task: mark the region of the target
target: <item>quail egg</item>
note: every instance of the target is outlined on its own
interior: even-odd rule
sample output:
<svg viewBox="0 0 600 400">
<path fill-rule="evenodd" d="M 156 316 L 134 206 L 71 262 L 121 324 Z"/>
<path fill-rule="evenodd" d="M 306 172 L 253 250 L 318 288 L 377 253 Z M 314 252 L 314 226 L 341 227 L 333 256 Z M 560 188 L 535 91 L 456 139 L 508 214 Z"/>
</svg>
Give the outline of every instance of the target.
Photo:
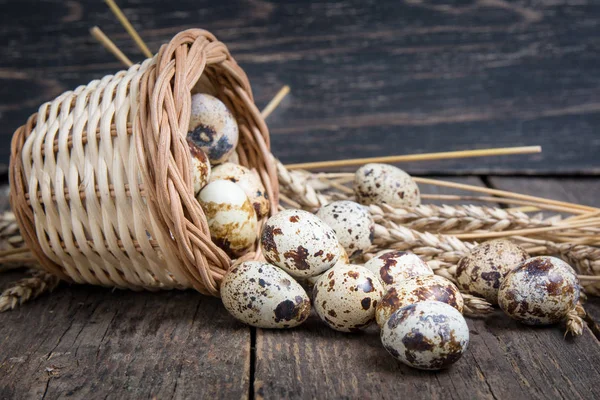
<svg viewBox="0 0 600 400">
<path fill-rule="evenodd" d="M 211 181 L 220 179 L 225 180 L 229 180 L 239 185 L 244 191 L 252 203 L 258 218 L 261 218 L 269 213 L 270 203 L 264 187 L 257 173 L 243 166 L 228 162 L 217 166 L 213 170 L 210 179 Z"/>
<path fill-rule="evenodd" d="M 372 217 L 365 207 L 352 201 L 335 201 L 320 208 L 316 215 L 332 228 L 333 228 L 339 241 L 344 247 L 351 260 L 360 255 L 372 245 L 374 230 L 374 222 Z"/>
<path fill-rule="evenodd" d="M 291 275 L 297 278 L 305 278 L 318 275 L 335 265 L 339 258 L 338 241 L 334 231 L 316 216 L 308 212 L 301 210 L 289 209 L 281 212 L 268 219 L 263 228 L 261 239 L 261 246 L 265 259 L 269 262 L 283 269 Z"/>
<path fill-rule="evenodd" d="M 218 180 L 210 183 L 201 190 L 197 198 L 205 214 L 213 241 L 231 256 L 239 256 L 243 254 L 253 246 L 257 238 L 257 218 L 252 204 L 242 189 L 232 181 Z"/>
<path fill-rule="evenodd" d="M 225 161 L 227 162 L 235 164 L 240 164 L 239 156 L 237 152 L 233 151 L 235 152 L 232 152 L 228 159 Z"/>
<path fill-rule="evenodd" d="M 198 193 L 209 181 L 211 173 L 211 166 L 209 161 L 205 153 L 196 145 L 188 138 L 187 140 L 191 155 L 192 159 L 192 176 L 193 180 L 194 194 L 197 195 Z"/>
<path fill-rule="evenodd" d="M 350 332 L 366 327 L 374 321 L 376 307 L 382 295 L 383 288 L 373 273 L 364 267 L 356 265 L 341 265 L 330 270 L 319 279 L 313 289 L 313 305 L 320 318 L 331 328 L 339 331 Z"/>
<path fill-rule="evenodd" d="M 462 313 L 464 304 L 463 298 L 458 289 L 452 282 L 443 277 L 435 275 L 422 275 L 406 279 L 388 288 L 381 300 L 378 304 L 376 310 L 376 317 L 377 323 L 381 328 L 389 318 L 393 312 L 407 305 L 422 301 L 433 300 L 445 303 L 455 308 Z"/>
<path fill-rule="evenodd" d="M 524 261 L 507 274 L 499 289 L 498 302 L 502 310 L 512 318 L 529 325 L 543 325 L 556 323 L 563 319 L 569 311 L 573 309 L 579 300 L 580 290 L 578 278 L 572 268 L 566 262 L 554 257 L 542 256 L 528 259 Z"/>
<path fill-rule="evenodd" d="M 304 289 L 289 275 L 282 270 L 265 262 L 255 261 L 246 261 L 228 271 L 221 284 L 220 290 L 221 298 L 226 309 L 237 319 L 249 325 L 262 328 L 289 328 L 299 325 L 308 318 L 311 308 L 310 301 Z"/>
<path fill-rule="evenodd" d="M 448 304 L 437 301 L 424 301 L 405 306 L 393 313 L 381 330 L 381 341 L 388 352 L 402 363 L 415 368 L 427 370 L 438 370 L 448 367 L 458 361 L 467 348 L 469 341 L 469 331 L 467 323 L 461 313 Z"/>
<path fill-rule="evenodd" d="M 356 171 L 354 183 L 354 191 L 358 202 L 365 205 L 374 204 L 386 203 L 394 207 L 413 207 L 421 204 L 419 188 L 409 174 L 394 166 L 387 164 L 370 163 L 363 166 Z"/>
<path fill-rule="evenodd" d="M 191 115 L 187 137 L 203 150 L 207 154 L 209 159 L 212 164 L 219 164 L 228 158 L 234 151 L 237 145 L 239 137 L 238 126 L 235 118 L 225 104 L 215 97 L 208 94 L 200 93 L 192 95 L 191 101 Z"/>
<path fill-rule="evenodd" d="M 396 284 L 405 279 L 416 276 L 423 275 L 434 275 L 433 271 L 426 263 L 413 253 L 402 251 L 388 251 L 369 260 L 364 266 L 374 273 L 385 287 Z"/>
<path fill-rule="evenodd" d="M 350 264 L 350 261 L 346 252 L 344 248 L 340 243 L 338 246 L 339 253 L 339 257 L 337 262 L 331 269 L 341 265 L 346 265 Z M 323 273 L 322 274 L 310 277 L 306 280 L 307 283 L 309 288 L 312 288 L 323 274 L 325 274 L 330 270 L 328 270 Z"/>
<path fill-rule="evenodd" d="M 523 248 L 508 240 L 501 239 L 485 242 L 475 247 L 470 253 L 459 261 L 456 272 L 456 278 L 458 287 L 467 292 L 484 298 L 493 304 L 497 304 L 498 300 L 498 290 L 505 276 L 514 268 L 529 257 L 527 252 Z"/>
</svg>

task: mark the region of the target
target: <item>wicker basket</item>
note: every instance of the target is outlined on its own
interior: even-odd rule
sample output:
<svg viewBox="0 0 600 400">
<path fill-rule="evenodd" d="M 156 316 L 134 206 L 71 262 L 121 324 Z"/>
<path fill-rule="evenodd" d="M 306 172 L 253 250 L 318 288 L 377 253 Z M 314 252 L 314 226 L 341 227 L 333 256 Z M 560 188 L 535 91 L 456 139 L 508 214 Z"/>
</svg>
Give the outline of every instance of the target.
<svg viewBox="0 0 600 400">
<path fill-rule="evenodd" d="M 206 31 L 195 29 L 179 33 L 152 58 L 125 71 L 93 81 L 42 105 L 14 135 L 11 150 L 10 178 L 11 192 L 10 200 L 25 242 L 45 270 L 67 281 L 133 289 L 193 288 L 204 294 L 218 295 L 219 282 L 232 263 L 228 256 L 212 242 L 204 214 L 193 193 L 189 150 L 185 140 L 191 107 L 191 91 L 200 79 L 214 87 L 217 95 L 233 112 L 239 125 L 240 141 L 237 150 L 240 163 L 258 172 L 268 193 L 273 211 L 277 211 L 278 183 L 271 155 L 268 129 L 254 103 L 250 85 L 245 74 L 228 52 L 226 46 Z M 243 259 L 260 257 L 256 248 Z"/>
</svg>

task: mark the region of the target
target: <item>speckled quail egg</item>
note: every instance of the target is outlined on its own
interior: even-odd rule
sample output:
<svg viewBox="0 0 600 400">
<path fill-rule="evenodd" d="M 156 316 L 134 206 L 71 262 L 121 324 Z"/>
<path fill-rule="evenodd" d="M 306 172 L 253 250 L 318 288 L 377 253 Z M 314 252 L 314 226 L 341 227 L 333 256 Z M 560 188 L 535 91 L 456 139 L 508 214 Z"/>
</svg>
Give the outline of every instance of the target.
<svg viewBox="0 0 600 400">
<path fill-rule="evenodd" d="M 301 210 L 289 209 L 281 212 L 268 219 L 263 228 L 261 239 L 261 246 L 265 259 L 269 262 L 283 269 L 291 275 L 297 278 L 305 278 L 318 275 L 335 265 L 339 258 L 338 241 L 334 231 L 320 219 L 311 213 Z"/>
<path fill-rule="evenodd" d="M 316 215 L 331 227 L 336 233 L 338 240 L 344 247 L 351 260 L 360 255 L 372 245 L 374 230 L 374 222 L 372 217 L 365 207 L 352 201 L 335 201 L 320 208 Z"/>
<path fill-rule="evenodd" d="M 485 242 L 477 246 L 466 256 L 461 259 L 458 264 L 456 274 L 456 278 L 458 287 L 467 292 L 484 298 L 493 304 L 497 304 L 498 290 L 505 276 L 520 263 L 528 258 L 528 254 L 523 248 L 508 240 L 502 239 Z"/>
<path fill-rule="evenodd" d="M 365 205 L 385 203 L 395 207 L 413 207 L 421 203 L 419 188 L 409 174 L 394 166 L 387 164 L 370 163 L 363 166 L 356 171 L 354 183 L 354 191 L 358 202 Z"/>
<path fill-rule="evenodd" d="M 354 265 L 341 265 L 330 270 L 319 279 L 313 289 L 313 305 L 320 318 L 331 328 L 339 331 L 350 332 L 366 327 L 374 321 L 376 307 L 383 293 L 383 287 L 372 272 L 362 266 Z"/>
<path fill-rule="evenodd" d="M 337 262 L 333 267 L 321 274 L 307 278 L 306 282 L 309 288 L 311 288 L 315 285 L 318 280 L 322 275 L 327 273 L 331 269 L 341 265 L 346 265 L 350 264 L 350 261 L 348 256 L 344 248 L 340 243 L 338 246 L 339 253 L 339 257 Z"/>
<path fill-rule="evenodd" d="M 239 157 L 238 153 L 236 152 L 232 152 L 230 156 L 227 158 L 226 162 L 232 163 L 235 164 L 240 164 Z"/>
<path fill-rule="evenodd" d="M 225 180 L 218 180 L 210 183 L 201 190 L 197 198 L 206 216 L 211 236 L 214 242 L 231 256 L 239 256 L 252 247 L 257 238 L 257 218 L 252 204 L 242 189 L 233 182 Z"/>
<path fill-rule="evenodd" d="M 264 187 L 257 173 L 243 166 L 228 162 L 217 166 L 213 170 L 210 179 L 211 181 L 220 179 L 229 180 L 239 185 L 244 191 L 252 203 L 258 218 L 261 218 L 269 213 L 270 203 Z"/>
<path fill-rule="evenodd" d="M 433 300 L 445 303 L 455 308 L 462 313 L 464 304 L 463 298 L 458 289 L 452 282 L 443 277 L 435 275 L 423 275 L 405 279 L 394 285 L 389 287 L 378 304 L 376 310 L 376 320 L 378 325 L 382 327 L 392 314 L 397 310 L 407 305 L 422 301 Z"/>
<path fill-rule="evenodd" d="M 466 350 L 469 342 L 469 331 L 467 323 L 461 313 L 448 304 L 437 301 L 424 301 L 405 306 L 393 313 L 381 330 L 381 341 L 388 352 L 402 363 L 415 368 L 427 370 L 438 370 L 448 367 L 457 361 Z"/>
<path fill-rule="evenodd" d="M 239 137 L 238 127 L 235 118 L 225 104 L 215 97 L 204 93 L 193 94 L 191 100 L 191 115 L 187 137 L 197 145 L 208 155 L 209 159 L 212 164 L 218 164 L 226 160 L 235 149 L 237 145 Z"/>
<path fill-rule="evenodd" d="M 426 263 L 413 253 L 402 251 L 388 251 L 369 260 L 364 266 L 374 273 L 385 287 L 396 284 L 405 279 L 416 276 L 423 275 L 434 275 L 433 271 Z"/>
<path fill-rule="evenodd" d="M 304 289 L 289 275 L 282 270 L 265 262 L 255 261 L 246 261 L 228 271 L 221 284 L 220 293 L 225 308 L 237 319 L 252 326 L 263 328 L 289 328 L 299 325 L 308 318 L 311 308 L 310 301 Z"/>
<path fill-rule="evenodd" d="M 205 153 L 188 138 L 187 140 L 191 155 L 192 165 L 192 173 L 194 192 L 195 195 L 209 182 L 211 174 L 211 165 Z"/>
<path fill-rule="evenodd" d="M 506 275 L 504 280 L 500 287 L 498 295 L 498 302 L 502 310 L 512 318 L 529 325 L 542 325 L 556 323 L 563 319 L 569 311 L 573 309 L 579 300 L 580 290 L 578 278 L 572 268 L 566 262 L 554 257 L 543 256 L 527 259 Z"/>
</svg>

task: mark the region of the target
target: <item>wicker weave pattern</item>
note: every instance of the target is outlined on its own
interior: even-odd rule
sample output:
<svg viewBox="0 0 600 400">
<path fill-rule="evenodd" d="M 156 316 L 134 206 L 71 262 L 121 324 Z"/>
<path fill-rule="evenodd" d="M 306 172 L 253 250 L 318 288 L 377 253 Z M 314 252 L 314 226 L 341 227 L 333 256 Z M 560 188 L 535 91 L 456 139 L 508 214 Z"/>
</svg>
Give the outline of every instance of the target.
<svg viewBox="0 0 600 400">
<path fill-rule="evenodd" d="M 278 191 L 276 173 L 270 159 L 268 129 L 255 106 L 247 77 L 231 57 L 226 47 L 205 30 L 189 30 L 180 33 L 152 59 L 64 94 L 44 105 L 14 134 L 11 151 L 11 203 L 25 241 L 45 270 L 65 280 L 131 289 L 164 289 L 192 287 L 203 293 L 218 295 L 218 284 L 231 263 L 226 254 L 212 243 L 204 214 L 193 194 L 189 152 L 185 139 L 190 114 L 191 90 L 202 74 L 208 77 L 218 91 L 217 95 L 229 106 L 238 120 L 241 135 L 238 153 L 240 163 L 258 171 L 270 197 L 273 211 L 277 209 Z M 258 252 L 244 258 L 259 257 Z"/>
</svg>

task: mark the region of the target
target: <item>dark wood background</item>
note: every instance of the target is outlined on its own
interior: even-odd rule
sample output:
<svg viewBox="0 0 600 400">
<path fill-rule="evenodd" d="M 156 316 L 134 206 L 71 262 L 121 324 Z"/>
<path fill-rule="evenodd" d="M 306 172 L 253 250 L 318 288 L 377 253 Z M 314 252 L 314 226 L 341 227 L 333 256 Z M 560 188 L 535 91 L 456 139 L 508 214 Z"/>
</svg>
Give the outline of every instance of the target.
<svg viewBox="0 0 600 400">
<path fill-rule="evenodd" d="M 153 51 L 183 28 L 205 27 L 223 40 L 250 77 L 259 107 L 264 105 L 284 83 L 292 86 L 292 93 L 270 119 L 274 153 L 285 162 L 291 162 L 475 148 L 542 144 L 543 155 L 411 164 L 404 167 L 413 173 L 474 174 L 599 174 L 597 155 L 600 149 L 600 3 L 587 0 L 572 2 L 560 0 L 418 0 L 294 1 L 122 0 L 118 2 Z M 0 0 L 0 164 L 8 161 L 10 135 L 41 102 L 122 67 L 89 36 L 88 28 L 98 24 L 135 62 L 143 58 L 102 0 L 75 1 L 51 0 Z"/>
</svg>

